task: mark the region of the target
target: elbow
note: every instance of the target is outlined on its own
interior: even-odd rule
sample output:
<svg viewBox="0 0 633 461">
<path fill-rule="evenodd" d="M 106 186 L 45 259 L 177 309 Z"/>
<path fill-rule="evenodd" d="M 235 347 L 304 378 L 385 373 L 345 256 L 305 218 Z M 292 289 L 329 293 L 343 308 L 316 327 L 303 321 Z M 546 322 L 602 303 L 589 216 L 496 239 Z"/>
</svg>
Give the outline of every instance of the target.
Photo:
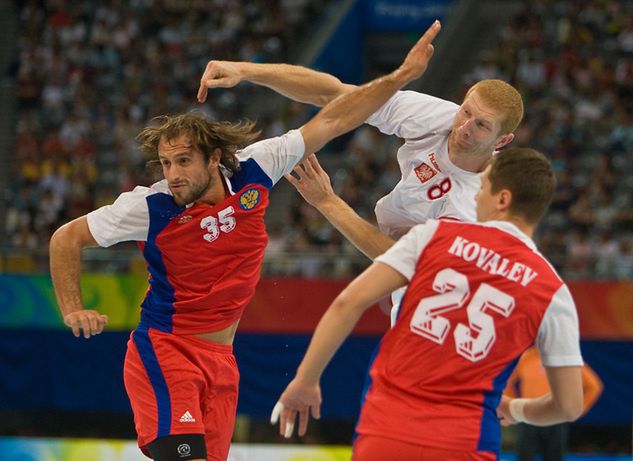
<svg viewBox="0 0 633 461">
<path fill-rule="evenodd" d="M 347 286 L 334 300 L 331 306 L 332 311 L 337 313 L 342 316 L 349 316 L 356 318 L 361 315 L 363 310 L 361 305 L 358 302 L 358 296 L 355 296 Z"/>
<path fill-rule="evenodd" d="M 563 422 L 574 422 L 578 419 L 579 419 L 582 413 L 581 411 L 571 411 L 569 412 L 565 412 L 563 417 L 562 418 Z"/>
<path fill-rule="evenodd" d="M 582 415 L 583 411 L 583 404 L 582 399 L 575 401 L 567 402 L 561 406 L 561 416 L 564 422 L 573 422 L 577 420 Z"/>
<path fill-rule="evenodd" d="M 305 151 L 306 154 L 317 152 L 328 142 L 343 133 L 341 123 L 337 118 L 332 116 L 325 108 L 305 125 L 300 129 L 304 139 Z"/>
<path fill-rule="evenodd" d="M 325 106 L 331 101 L 336 98 L 336 95 L 319 95 L 315 97 L 315 99 L 311 102 L 315 105 L 319 107 L 323 107 Z"/>
<path fill-rule="evenodd" d="M 52 252 L 56 249 L 65 249 L 78 247 L 79 249 L 90 246 L 96 245 L 96 242 L 92 236 L 88 227 L 86 217 L 84 216 L 67 223 L 58 228 L 51 237 L 49 243 L 49 248 Z"/>
<path fill-rule="evenodd" d="M 335 299 L 332 303 L 331 308 L 333 311 L 340 312 L 344 312 L 351 303 L 351 299 L 346 293 L 344 289 Z"/>
<path fill-rule="evenodd" d="M 68 227 L 69 223 L 66 223 L 57 229 L 53 234 L 50 239 L 49 244 L 49 249 L 52 250 L 57 247 L 66 239 L 65 235 L 66 235 L 68 231 Z"/>
<path fill-rule="evenodd" d="M 358 86 L 349 84 L 345 84 L 341 82 L 337 79 L 335 79 L 335 83 L 333 85 L 334 88 L 331 90 L 322 94 L 315 96 L 314 104 L 320 107 L 324 107 L 325 106 L 342 95 L 354 90 Z"/>
</svg>

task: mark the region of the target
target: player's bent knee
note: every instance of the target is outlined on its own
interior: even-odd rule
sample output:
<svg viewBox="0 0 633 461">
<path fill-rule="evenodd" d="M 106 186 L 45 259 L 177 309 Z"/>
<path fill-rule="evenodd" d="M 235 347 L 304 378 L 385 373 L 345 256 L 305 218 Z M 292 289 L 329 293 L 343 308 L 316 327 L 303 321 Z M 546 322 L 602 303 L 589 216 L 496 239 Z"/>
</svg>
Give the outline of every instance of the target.
<svg viewBox="0 0 633 461">
<path fill-rule="evenodd" d="M 147 445 L 147 449 L 155 461 L 193 461 L 201 459 L 206 461 L 206 448 L 204 434 L 182 434 L 180 435 L 173 435 L 157 439 Z"/>
</svg>

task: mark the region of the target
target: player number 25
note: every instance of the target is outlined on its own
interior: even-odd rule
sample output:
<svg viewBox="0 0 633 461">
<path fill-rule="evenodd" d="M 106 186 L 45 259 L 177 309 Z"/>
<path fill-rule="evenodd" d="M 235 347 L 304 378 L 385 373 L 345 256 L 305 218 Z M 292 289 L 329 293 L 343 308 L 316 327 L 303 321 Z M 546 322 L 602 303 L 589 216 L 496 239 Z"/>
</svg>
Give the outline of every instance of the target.
<svg viewBox="0 0 633 461">
<path fill-rule="evenodd" d="M 218 217 L 208 216 L 202 219 L 200 223 L 200 227 L 207 230 L 207 233 L 202 236 L 207 242 L 212 242 L 216 240 L 220 234 L 220 231 L 227 233 L 232 231 L 236 225 L 236 219 L 230 215 L 234 215 L 234 208 L 230 206 L 218 212 Z"/>
<path fill-rule="evenodd" d="M 486 283 L 482 283 L 475 292 L 467 307 L 468 325 L 458 323 L 453 333 L 457 353 L 470 361 L 477 362 L 488 355 L 496 339 L 494 320 L 486 311 L 494 311 L 506 317 L 510 315 L 514 308 L 515 302 L 514 298 Z M 447 267 L 437 273 L 433 283 L 433 290 L 440 294 L 423 298 L 419 303 L 411 319 L 410 328 L 412 332 L 439 344 L 443 344 L 450 330 L 450 321 L 440 315 L 463 307 L 470 293 L 468 280 L 465 275 Z"/>
</svg>

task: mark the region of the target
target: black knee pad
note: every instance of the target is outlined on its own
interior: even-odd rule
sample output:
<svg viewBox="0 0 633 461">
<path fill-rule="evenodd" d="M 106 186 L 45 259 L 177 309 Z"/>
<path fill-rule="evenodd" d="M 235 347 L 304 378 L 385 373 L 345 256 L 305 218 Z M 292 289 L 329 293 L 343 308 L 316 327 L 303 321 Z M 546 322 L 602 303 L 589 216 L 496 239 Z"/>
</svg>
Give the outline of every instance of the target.
<svg viewBox="0 0 633 461">
<path fill-rule="evenodd" d="M 201 434 L 183 434 L 179 435 L 173 435 L 157 439 L 147 445 L 147 449 L 155 461 L 185 461 L 195 459 L 206 459 L 207 456 L 204 436 Z"/>
</svg>

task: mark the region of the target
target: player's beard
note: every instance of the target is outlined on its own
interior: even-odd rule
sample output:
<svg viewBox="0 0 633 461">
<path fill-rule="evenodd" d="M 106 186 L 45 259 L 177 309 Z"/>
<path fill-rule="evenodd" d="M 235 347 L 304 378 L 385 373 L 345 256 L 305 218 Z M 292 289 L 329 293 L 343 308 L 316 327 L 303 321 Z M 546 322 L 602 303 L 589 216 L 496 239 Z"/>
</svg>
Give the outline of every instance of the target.
<svg viewBox="0 0 633 461">
<path fill-rule="evenodd" d="M 213 185 L 213 180 L 212 175 L 208 174 L 205 182 L 197 183 L 191 183 L 187 184 L 179 191 L 172 191 L 174 200 L 178 206 L 183 206 L 192 203 L 203 197 L 206 193 Z"/>
</svg>

